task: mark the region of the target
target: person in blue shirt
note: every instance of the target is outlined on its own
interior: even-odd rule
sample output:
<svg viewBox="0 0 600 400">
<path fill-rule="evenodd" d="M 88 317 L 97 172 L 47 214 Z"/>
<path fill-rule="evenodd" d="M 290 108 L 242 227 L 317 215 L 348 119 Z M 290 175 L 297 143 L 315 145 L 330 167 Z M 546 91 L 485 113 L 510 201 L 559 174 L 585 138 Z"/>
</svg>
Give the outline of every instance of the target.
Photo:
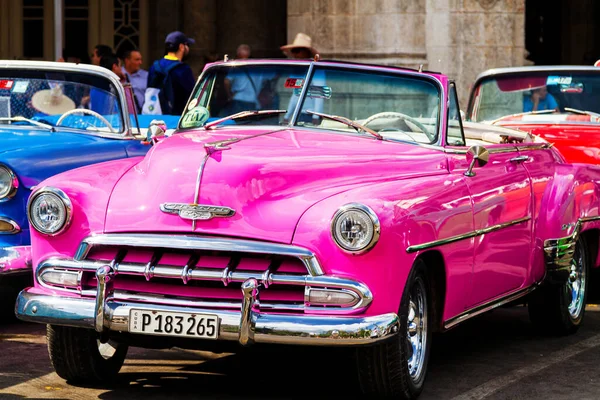
<svg viewBox="0 0 600 400">
<path fill-rule="evenodd" d="M 539 111 L 544 110 L 558 110 L 558 105 L 556 101 L 552 95 L 548 93 L 546 86 L 544 86 L 539 88 L 533 89 L 530 97 L 524 97 L 523 112 Z"/>
<path fill-rule="evenodd" d="M 192 71 L 189 65 L 185 64 L 183 61 L 189 52 L 189 45 L 194 44 L 194 39 L 186 37 L 182 32 L 177 31 L 169 33 L 165 40 L 165 51 L 166 55 L 161 59 L 156 61 L 149 69 L 147 83 L 147 88 L 161 88 L 164 78 L 163 70 L 169 74 L 172 86 L 173 104 L 161 104 L 162 114 L 166 114 L 181 115 L 190 96 L 195 84 L 195 79 Z M 146 111 L 147 106 L 145 103 L 143 113 L 152 113 Z M 145 94 L 148 96 L 148 89 Z"/>
</svg>

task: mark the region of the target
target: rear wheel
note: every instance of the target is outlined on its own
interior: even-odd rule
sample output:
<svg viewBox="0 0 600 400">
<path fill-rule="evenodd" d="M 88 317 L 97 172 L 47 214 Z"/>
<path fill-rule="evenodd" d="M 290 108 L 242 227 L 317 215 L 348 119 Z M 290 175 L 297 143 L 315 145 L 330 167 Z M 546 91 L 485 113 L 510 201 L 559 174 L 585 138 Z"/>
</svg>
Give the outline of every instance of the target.
<svg viewBox="0 0 600 400">
<path fill-rule="evenodd" d="M 392 340 L 370 347 L 357 349 L 357 363 L 361 388 L 366 395 L 412 399 L 417 398 L 423 388 L 426 374 L 431 344 L 431 298 L 429 281 L 425 268 L 425 263 L 419 259 L 415 264 L 409 276 L 403 294 L 399 312 L 400 324 L 400 331 Z"/>
<path fill-rule="evenodd" d="M 115 377 L 123 365 L 129 346 L 113 342 L 101 343 L 97 332 L 87 329 L 47 325 L 47 339 L 50 358 L 53 366 L 59 376 L 64 379 L 71 382 L 94 383 L 107 381 Z"/>
<path fill-rule="evenodd" d="M 542 287 L 534 292 L 528 304 L 530 319 L 539 329 L 546 333 L 564 335 L 576 332 L 583 322 L 589 282 L 589 271 L 590 257 L 585 239 L 581 237 L 577 240 L 569 278 L 563 285 L 551 284 Z"/>
</svg>

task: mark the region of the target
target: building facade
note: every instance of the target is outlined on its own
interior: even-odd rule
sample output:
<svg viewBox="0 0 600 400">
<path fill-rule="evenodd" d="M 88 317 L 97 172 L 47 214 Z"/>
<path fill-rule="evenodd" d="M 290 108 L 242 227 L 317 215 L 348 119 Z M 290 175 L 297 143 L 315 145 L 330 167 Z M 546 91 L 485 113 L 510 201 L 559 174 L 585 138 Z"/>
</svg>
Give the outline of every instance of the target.
<svg viewBox="0 0 600 400">
<path fill-rule="evenodd" d="M 291 42 L 298 31 L 311 36 L 323 59 L 334 59 L 402 66 L 444 72 L 457 82 L 463 104 L 476 75 L 487 68 L 540 63 L 586 63 L 600 56 L 597 22 L 600 16 L 600 6 L 596 0 L 243 0 L 0 0 L 0 59 L 56 59 L 54 1 L 62 1 L 62 24 L 63 46 L 67 51 L 88 54 L 99 43 L 111 45 L 118 52 L 134 47 L 141 49 L 146 67 L 164 53 L 164 38 L 169 31 L 180 30 L 197 40 L 187 61 L 198 76 L 206 62 L 224 58 L 224 53 L 234 58 L 237 45 L 243 43 L 251 45 L 253 57 L 284 57 L 278 46 Z"/>
</svg>

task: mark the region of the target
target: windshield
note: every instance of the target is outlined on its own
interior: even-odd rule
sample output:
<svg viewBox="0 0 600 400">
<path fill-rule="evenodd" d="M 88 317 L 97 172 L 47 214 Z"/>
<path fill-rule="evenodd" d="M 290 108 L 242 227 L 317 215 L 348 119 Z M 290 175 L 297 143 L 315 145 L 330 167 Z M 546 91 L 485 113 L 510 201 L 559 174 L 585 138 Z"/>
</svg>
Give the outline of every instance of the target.
<svg viewBox="0 0 600 400">
<path fill-rule="evenodd" d="M 313 128 L 365 135 L 423 143 L 434 143 L 437 139 L 440 93 L 438 87 L 430 80 L 409 75 L 389 74 L 378 71 L 362 71 L 316 65 L 303 99 L 299 101 L 307 80 L 308 65 L 271 65 L 249 64 L 244 65 L 223 65 L 209 69 L 197 86 L 180 121 L 180 128 L 197 128 L 216 121 L 219 126 L 228 124 L 257 125 L 273 124 L 278 125 L 288 124 L 293 119 L 295 111 L 300 107 L 295 126 L 309 126 Z M 261 113 L 242 113 L 257 110 L 266 111 Z M 217 121 L 227 117 L 232 117 L 226 120 Z"/>
<path fill-rule="evenodd" d="M 294 85 L 300 87 L 308 71 L 308 65 L 253 65 L 223 66 L 211 68 L 197 86 L 180 121 L 181 128 L 196 128 L 219 119 L 245 111 L 266 110 L 287 110 L 294 91 Z M 222 124 L 247 124 L 252 125 L 277 124 L 287 124 L 288 113 L 257 114 L 258 117 L 227 121 Z M 297 82 L 290 86 L 292 81 Z"/>
<path fill-rule="evenodd" d="M 342 116 L 381 135 L 385 139 L 393 139 L 423 143 L 434 143 L 437 139 L 437 128 L 439 109 L 439 89 L 431 81 L 407 75 L 390 74 L 345 69 L 317 67 L 312 75 L 296 126 L 309 126 L 321 129 L 331 129 L 348 132 L 352 132 L 353 128 L 347 124 L 317 114 L 323 113 L 332 116 Z M 298 96 L 293 96 L 291 102 L 298 101 Z"/>
<path fill-rule="evenodd" d="M 470 113 L 470 121 L 493 121 L 499 119 L 510 121 L 544 122 L 575 121 L 593 123 L 599 123 L 599 118 L 593 114 L 600 113 L 600 74 L 586 71 L 540 71 L 532 72 L 514 73 L 487 78 L 481 81 L 474 91 Z"/>
<path fill-rule="evenodd" d="M 107 78 L 83 73 L 34 70 L 0 70 L 0 129 L 9 127 L 14 128 L 22 126 L 35 129 L 44 128 L 57 129 L 70 128 L 92 132 L 122 132 L 124 127 L 120 104 L 116 88 Z"/>
</svg>

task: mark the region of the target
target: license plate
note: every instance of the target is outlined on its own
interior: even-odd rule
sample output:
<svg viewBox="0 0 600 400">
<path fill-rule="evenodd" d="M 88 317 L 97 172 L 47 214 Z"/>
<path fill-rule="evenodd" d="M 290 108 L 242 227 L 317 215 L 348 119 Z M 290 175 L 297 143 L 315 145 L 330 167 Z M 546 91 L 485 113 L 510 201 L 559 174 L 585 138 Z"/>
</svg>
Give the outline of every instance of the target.
<svg viewBox="0 0 600 400">
<path fill-rule="evenodd" d="M 131 309 L 129 317 L 129 332 L 153 335 L 175 336 L 179 337 L 198 338 L 217 339 L 219 332 L 219 319 L 217 315 L 205 314 L 176 312 L 156 311 L 137 309 Z"/>
</svg>

